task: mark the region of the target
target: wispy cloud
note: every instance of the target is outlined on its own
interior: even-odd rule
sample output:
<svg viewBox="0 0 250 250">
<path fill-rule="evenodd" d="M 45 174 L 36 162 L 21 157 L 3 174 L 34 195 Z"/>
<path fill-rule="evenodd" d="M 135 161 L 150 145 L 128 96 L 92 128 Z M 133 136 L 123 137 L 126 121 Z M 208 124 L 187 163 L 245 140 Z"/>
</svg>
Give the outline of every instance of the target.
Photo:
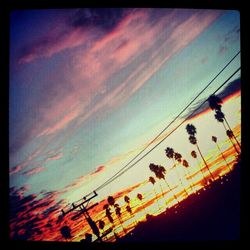
<svg viewBox="0 0 250 250">
<path fill-rule="evenodd" d="M 46 170 L 48 169 L 44 167 L 36 167 L 38 168 L 33 168 L 22 173 L 23 175 L 28 176 L 36 174 Z"/>
<path fill-rule="evenodd" d="M 181 12 L 177 10 L 169 11 L 165 14 L 154 15 L 155 19 L 152 23 L 152 10 L 146 9 L 128 10 L 125 14 L 114 14 L 114 20 L 110 28 L 104 29 L 97 26 L 100 33 L 96 34 L 95 25 L 91 25 L 83 18 L 82 22 L 80 17 L 62 22 L 55 27 L 48 36 L 54 37 L 50 39 L 41 38 L 42 48 L 26 54 L 22 60 L 28 60 L 44 56 L 51 56 L 60 51 L 71 51 L 68 64 L 61 66 L 50 75 L 51 83 L 41 95 L 45 97 L 48 102 L 44 103 L 44 97 L 37 107 L 37 122 L 30 124 L 22 140 L 13 144 L 21 146 L 32 138 L 42 138 L 45 148 L 61 131 L 67 139 L 88 120 L 95 116 L 102 116 L 112 111 L 124 103 L 150 79 L 160 67 L 191 42 L 213 22 L 221 13 L 220 11 L 185 11 Z M 83 46 L 73 52 L 72 48 L 79 44 L 85 45 L 82 39 L 87 39 L 88 46 Z M 66 81 L 58 81 L 58 75 L 65 75 Z M 93 15 L 86 12 L 80 15 Z M 36 44 L 27 47 L 35 48 Z M 84 26 L 85 21 L 89 24 Z M 65 35 L 61 35 L 66 30 Z"/>
<path fill-rule="evenodd" d="M 46 161 L 57 160 L 63 157 L 63 153 L 62 152 L 58 152 L 57 154 L 50 156 L 46 159 Z"/>
</svg>

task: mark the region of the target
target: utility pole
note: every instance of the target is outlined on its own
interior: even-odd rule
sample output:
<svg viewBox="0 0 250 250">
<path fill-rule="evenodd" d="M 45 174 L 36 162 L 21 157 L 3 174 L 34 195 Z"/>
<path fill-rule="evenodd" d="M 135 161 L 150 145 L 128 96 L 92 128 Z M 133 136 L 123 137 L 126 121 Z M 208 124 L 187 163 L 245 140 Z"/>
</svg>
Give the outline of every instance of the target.
<svg viewBox="0 0 250 250">
<path fill-rule="evenodd" d="M 63 209 L 61 210 L 62 214 L 63 217 L 68 214 L 74 211 L 78 211 L 80 212 L 70 218 L 73 220 L 74 220 L 81 216 L 83 214 L 90 227 L 95 235 L 97 236 L 98 240 L 98 241 L 102 241 L 102 238 L 112 231 L 110 230 L 109 232 L 109 230 L 101 236 L 100 237 L 100 232 L 95 222 L 91 217 L 88 211 L 94 207 L 98 205 L 98 203 L 96 203 L 88 207 L 89 202 L 94 198 L 97 196 L 96 190 L 95 192 L 94 190 L 92 195 L 92 193 L 87 196 L 83 197 L 83 199 L 81 199 L 71 204 L 71 206 L 68 210 L 64 211 Z"/>
</svg>

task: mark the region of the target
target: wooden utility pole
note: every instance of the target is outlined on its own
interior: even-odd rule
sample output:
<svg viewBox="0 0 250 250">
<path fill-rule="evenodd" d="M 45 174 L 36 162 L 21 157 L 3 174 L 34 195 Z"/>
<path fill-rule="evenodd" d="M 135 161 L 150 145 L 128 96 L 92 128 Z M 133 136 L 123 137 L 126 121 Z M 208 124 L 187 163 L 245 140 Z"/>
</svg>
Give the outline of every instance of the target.
<svg viewBox="0 0 250 250">
<path fill-rule="evenodd" d="M 102 241 L 102 238 L 112 231 L 111 230 L 105 233 L 101 236 L 100 237 L 100 232 L 98 227 L 95 222 L 91 217 L 88 211 L 94 207 L 98 205 L 98 203 L 96 203 L 88 207 L 89 202 L 94 198 L 97 196 L 96 190 L 95 192 L 94 190 L 92 195 L 92 193 L 87 196 L 88 197 L 82 197 L 84 198 L 73 203 L 69 209 L 65 211 L 63 209 L 61 210 L 62 214 L 62 216 L 64 216 L 74 211 L 78 211 L 80 212 L 70 218 L 73 220 L 74 220 L 81 216 L 83 214 L 85 218 L 93 232 L 97 237 L 98 239 L 96 240 L 101 241 Z"/>
</svg>

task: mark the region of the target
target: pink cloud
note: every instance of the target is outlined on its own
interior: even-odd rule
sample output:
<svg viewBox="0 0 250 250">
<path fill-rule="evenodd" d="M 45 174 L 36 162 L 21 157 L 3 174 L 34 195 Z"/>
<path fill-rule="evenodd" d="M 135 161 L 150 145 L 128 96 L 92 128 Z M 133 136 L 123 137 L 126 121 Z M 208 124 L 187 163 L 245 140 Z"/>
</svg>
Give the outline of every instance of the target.
<svg viewBox="0 0 250 250">
<path fill-rule="evenodd" d="M 25 164 L 21 164 L 16 166 L 15 166 L 10 169 L 9 174 L 12 175 L 19 172 L 25 167 L 27 166 Z"/>
<path fill-rule="evenodd" d="M 105 166 L 100 166 L 90 175 L 94 175 L 105 170 Z"/>
<path fill-rule="evenodd" d="M 109 112 L 126 101 L 132 95 L 141 88 L 150 77 L 168 60 L 175 54 L 186 46 L 208 27 L 208 25 L 216 19 L 220 13 L 219 11 L 193 11 L 186 20 L 177 22 L 172 21 L 181 14 L 177 11 L 174 11 L 165 16 L 161 16 L 153 26 L 150 22 L 150 12 L 146 10 L 141 10 L 128 15 L 110 32 L 97 41 L 92 40 L 92 45 L 89 50 L 83 49 L 79 50 L 71 59 L 70 66 L 67 72 L 71 89 L 66 93 L 62 92 L 60 96 L 60 101 L 57 99 L 51 101 L 50 108 L 39 109 L 43 115 L 43 119 L 34 129 L 32 133 L 40 136 L 51 136 L 47 140 L 49 145 L 49 143 L 57 133 L 65 129 L 71 124 L 73 124 L 70 130 L 66 132 L 64 141 L 81 126 L 89 118 L 104 109 Z M 134 58 L 138 57 L 150 48 L 152 52 L 149 59 L 140 63 L 127 74 L 127 78 L 113 86 L 109 85 L 113 75 L 119 73 L 122 68 L 133 62 Z M 161 38 L 164 29 L 170 28 L 168 37 Z M 163 41 L 156 46 L 155 43 L 159 38 Z M 91 36 L 91 29 L 87 36 Z"/>
<path fill-rule="evenodd" d="M 52 126 L 47 128 L 40 133 L 37 137 L 43 136 L 45 135 L 49 135 L 54 133 L 63 129 L 73 120 L 79 115 L 79 112 L 76 110 L 74 110 L 70 112 L 61 119 L 58 121 Z"/>
<path fill-rule="evenodd" d="M 28 176 L 36 174 L 46 170 L 48 168 L 42 167 L 36 167 L 38 168 L 34 168 L 26 171 L 22 173 L 23 175 Z"/>
<path fill-rule="evenodd" d="M 55 26 L 47 36 L 41 38 L 33 43 L 34 44 L 29 45 L 28 50 L 24 55 L 19 58 L 18 62 L 22 64 L 23 63 L 29 63 L 36 59 L 41 58 L 48 58 L 54 55 L 55 54 L 67 49 L 73 48 L 83 44 L 89 36 L 86 31 L 80 28 L 80 27 L 68 30 L 63 30 L 59 28 L 58 29 L 56 24 Z"/>
<path fill-rule="evenodd" d="M 52 156 L 49 156 L 46 161 L 55 160 L 57 160 L 63 157 L 63 153 L 61 152 L 58 153 Z"/>
</svg>

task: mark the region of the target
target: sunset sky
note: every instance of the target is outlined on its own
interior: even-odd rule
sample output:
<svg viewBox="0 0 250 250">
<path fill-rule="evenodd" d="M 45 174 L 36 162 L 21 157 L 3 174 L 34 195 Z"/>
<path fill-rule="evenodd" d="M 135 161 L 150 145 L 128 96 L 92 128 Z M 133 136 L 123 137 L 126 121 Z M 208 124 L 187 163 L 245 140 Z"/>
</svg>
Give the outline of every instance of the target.
<svg viewBox="0 0 250 250">
<path fill-rule="evenodd" d="M 160 9 L 58 9 L 53 10 L 34 10 L 12 11 L 10 19 L 10 78 L 9 125 L 10 131 L 9 166 L 11 194 L 16 197 L 30 199 L 39 211 L 39 206 L 53 211 L 79 199 L 100 185 L 120 169 L 141 150 L 200 92 L 240 49 L 240 17 L 238 11 L 208 10 Z M 192 146 L 188 140 L 188 136 L 183 125 L 156 149 L 133 168 L 99 192 L 96 201 L 100 201 L 111 195 L 145 181 L 151 174 L 148 165 L 152 162 L 168 166 L 171 162 L 164 154 L 164 149 L 169 145 L 188 159 Z M 227 141 L 223 126 L 214 120 L 214 113 L 208 110 L 192 120 L 197 129 L 197 138 L 207 158 L 214 146 L 210 144 L 213 130 L 220 141 Z M 224 110 L 233 129 L 240 125 L 240 87 L 229 95 L 227 85 L 221 91 L 225 98 Z M 200 103 L 221 85 L 240 65 L 240 54 L 199 98 L 196 103 Z M 165 132 L 170 132 L 191 109 Z M 240 71 L 230 81 L 240 78 Z"/>
</svg>

